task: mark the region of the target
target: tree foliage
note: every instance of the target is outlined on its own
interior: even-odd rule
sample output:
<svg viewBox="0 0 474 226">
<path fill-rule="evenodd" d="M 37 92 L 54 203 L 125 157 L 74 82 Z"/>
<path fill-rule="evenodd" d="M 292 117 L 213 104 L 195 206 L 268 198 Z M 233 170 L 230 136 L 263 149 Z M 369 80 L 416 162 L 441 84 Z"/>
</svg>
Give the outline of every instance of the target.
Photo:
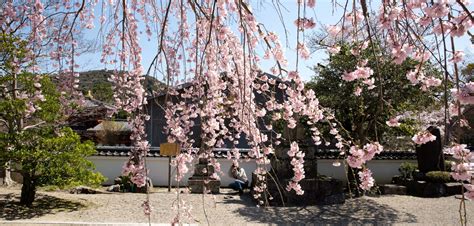
<svg viewBox="0 0 474 226">
<path fill-rule="evenodd" d="M 21 204 L 30 205 L 34 201 L 36 186 L 53 185 L 61 187 L 80 184 L 99 185 L 105 178 L 99 173 L 93 172 L 94 165 L 85 158 L 95 153 L 94 145 L 90 142 L 82 143 L 79 136 L 69 128 L 63 125 L 64 117 L 60 100 L 60 95 L 55 86 L 47 75 L 39 75 L 16 70 L 21 64 L 11 63 L 21 56 L 22 51 L 16 49 L 22 47 L 16 44 L 19 39 L 10 38 L 3 38 L 2 46 L 8 46 L 12 48 L 4 48 L 2 53 L 4 57 L 1 63 L 3 73 L 0 79 L 0 84 L 3 88 L 0 92 L 0 119 L 1 123 L 0 138 L 0 164 L 4 165 L 8 163 L 11 169 L 20 173 L 23 177 L 23 184 L 21 198 Z"/>
<path fill-rule="evenodd" d="M 100 185 L 104 178 L 98 173 L 93 172 L 94 167 L 93 163 L 85 158 L 94 154 L 96 151 L 93 143 L 89 141 L 85 142 L 80 142 L 80 136 L 69 128 L 61 128 L 46 127 L 42 128 L 29 130 L 19 134 L 13 138 L 14 148 L 7 152 L 5 158 L 15 162 L 18 166 L 18 171 L 34 180 L 36 186 L 52 185 L 60 187 L 75 185 Z"/>
<path fill-rule="evenodd" d="M 365 49 L 357 56 L 351 53 L 351 46 L 344 45 L 338 53 L 330 56 L 327 65 L 318 65 L 314 67 L 315 75 L 306 87 L 314 90 L 322 105 L 334 110 L 335 116 L 355 140 L 361 144 L 369 140 L 379 140 L 384 135 L 413 135 L 413 121 L 407 121 L 397 128 L 390 128 L 385 122 L 391 118 L 406 111 L 422 110 L 437 105 L 438 94 L 437 90 L 429 91 L 423 91 L 417 86 L 413 86 L 407 79 L 405 75 L 417 65 L 415 61 L 409 59 L 398 65 L 388 60 L 384 60 L 379 47 Z M 348 82 L 343 80 L 344 73 L 354 71 L 361 59 L 367 59 L 367 66 L 374 70 L 375 88 L 369 90 L 366 85 L 359 81 Z M 358 87 L 363 87 L 364 91 L 358 96 L 353 94 Z M 436 70 L 424 73 L 437 74 Z M 376 63 L 375 57 L 380 63 Z"/>
</svg>

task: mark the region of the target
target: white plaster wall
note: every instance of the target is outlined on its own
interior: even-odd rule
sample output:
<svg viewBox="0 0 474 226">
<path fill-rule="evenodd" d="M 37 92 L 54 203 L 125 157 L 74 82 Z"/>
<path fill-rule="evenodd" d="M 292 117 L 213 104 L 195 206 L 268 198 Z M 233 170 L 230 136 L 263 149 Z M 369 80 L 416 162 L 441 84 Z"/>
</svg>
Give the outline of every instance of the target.
<svg viewBox="0 0 474 226">
<path fill-rule="evenodd" d="M 113 157 L 93 156 L 89 158 L 96 166 L 96 170 L 104 175 L 108 180 L 102 184 L 106 185 L 111 185 L 116 177 L 120 176 L 124 162 L 129 158 L 127 157 Z M 147 158 L 147 166 L 149 170 L 149 176 L 152 180 L 154 186 L 168 186 L 168 158 L 164 157 L 158 158 Z M 222 174 L 218 173 L 221 179 L 221 186 L 226 187 L 235 180 L 226 175 L 233 161 L 224 159 L 218 159 L 218 161 L 221 165 Z M 250 183 L 252 178 L 251 179 L 252 172 L 256 169 L 256 165 L 255 161 L 247 161 L 243 160 L 239 165 L 245 169 Z M 192 176 L 194 169 L 193 165 L 189 166 L 189 172 L 185 175 L 179 185 L 187 185 L 188 178 Z M 172 167 L 172 176 L 171 181 L 173 186 L 178 185 L 174 178 L 176 174 L 174 167 Z"/>
<path fill-rule="evenodd" d="M 368 168 L 372 171 L 374 178 L 377 184 L 383 184 L 390 183 L 393 176 L 400 174 L 398 170 L 401 163 L 406 162 L 417 163 L 417 160 L 372 160 L 367 163 Z M 343 163 L 338 167 L 333 166 L 332 164 L 335 160 L 318 160 L 317 167 L 319 175 L 320 174 L 333 177 L 334 178 L 342 180 L 345 182 L 347 182 L 345 171 Z"/>
<path fill-rule="evenodd" d="M 381 184 L 390 183 L 393 176 L 399 174 L 398 170 L 401 163 L 406 162 L 416 163 L 416 160 L 373 160 L 368 163 L 368 166 L 372 171 L 377 184 Z M 109 179 L 103 185 L 108 185 L 113 184 L 113 180 L 120 175 L 124 163 L 127 159 L 127 157 L 113 157 L 93 156 L 89 158 L 96 165 L 96 171 L 100 172 Z M 168 182 L 168 158 L 164 157 L 158 158 L 147 158 L 147 166 L 150 170 L 149 175 L 153 182 L 154 186 L 167 186 Z M 344 166 L 335 167 L 332 164 L 334 160 L 318 160 L 317 164 L 318 173 L 342 180 L 347 182 Z M 226 187 L 235 180 L 226 175 L 232 162 L 231 160 L 223 159 L 218 159 L 218 161 L 221 165 L 222 174 L 218 174 L 221 178 L 221 186 Z M 256 169 L 256 165 L 255 161 L 244 161 L 240 162 L 240 166 L 244 168 L 250 181 L 252 172 Z M 189 171 L 180 183 L 182 185 L 187 185 L 188 178 L 191 177 L 194 171 L 193 165 L 191 164 Z M 175 173 L 174 166 L 172 169 L 172 185 L 176 187 L 177 183 L 174 179 Z"/>
</svg>

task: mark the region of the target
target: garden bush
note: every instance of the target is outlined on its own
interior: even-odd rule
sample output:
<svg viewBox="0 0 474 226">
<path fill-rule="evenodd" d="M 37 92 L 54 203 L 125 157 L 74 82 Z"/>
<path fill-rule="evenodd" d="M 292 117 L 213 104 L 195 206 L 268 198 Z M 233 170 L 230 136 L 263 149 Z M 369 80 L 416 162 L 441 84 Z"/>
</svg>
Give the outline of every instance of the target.
<svg viewBox="0 0 474 226">
<path fill-rule="evenodd" d="M 449 172 L 443 171 L 433 171 L 426 173 L 426 179 L 428 182 L 439 183 L 446 183 L 451 181 L 451 177 Z"/>
<path fill-rule="evenodd" d="M 411 179 L 413 178 L 413 174 L 418 168 L 417 164 L 408 162 L 403 162 L 400 166 L 399 171 L 401 175 L 402 180 Z"/>
</svg>

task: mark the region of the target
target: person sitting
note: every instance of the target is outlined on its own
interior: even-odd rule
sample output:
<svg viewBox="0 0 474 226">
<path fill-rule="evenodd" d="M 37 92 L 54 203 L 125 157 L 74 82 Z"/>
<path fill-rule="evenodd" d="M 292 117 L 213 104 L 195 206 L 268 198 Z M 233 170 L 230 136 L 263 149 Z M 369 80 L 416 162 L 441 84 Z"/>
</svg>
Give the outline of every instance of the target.
<svg viewBox="0 0 474 226">
<path fill-rule="evenodd" d="M 248 186 L 248 180 L 244 169 L 240 167 L 239 166 L 237 162 L 234 162 L 230 168 L 229 172 L 229 176 L 235 179 L 235 181 L 228 186 L 239 192 L 240 195 L 243 194 L 243 190 L 247 188 Z"/>
</svg>

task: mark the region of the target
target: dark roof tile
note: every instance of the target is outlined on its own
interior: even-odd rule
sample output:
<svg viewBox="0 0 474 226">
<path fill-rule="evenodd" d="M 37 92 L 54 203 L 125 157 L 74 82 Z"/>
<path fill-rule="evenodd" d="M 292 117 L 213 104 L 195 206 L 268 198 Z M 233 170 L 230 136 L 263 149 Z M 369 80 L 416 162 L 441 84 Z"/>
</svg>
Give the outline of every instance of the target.
<svg viewBox="0 0 474 226">
<path fill-rule="evenodd" d="M 416 153 L 413 151 L 396 151 L 386 150 L 379 154 L 374 157 L 375 160 L 416 160 Z M 96 146 L 97 151 L 96 156 L 129 156 L 131 147 L 127 146 Z M 314 157 L 318 159 L 342 159 L 342 155 L 339 155 L 339 150 L 335 149 L 313 149 L 314 153 Z M 231 149 L 225 149 L 216 149 L 213 153 L 216 158 L 227 158 L 227 151 Z M 167 157 L 160 155 L 159 147 L 151 147 L 147 157 Z M 239 149 L 243 159 L 251 157 L 248 155 L 249 149 Z"/>
</svg>

